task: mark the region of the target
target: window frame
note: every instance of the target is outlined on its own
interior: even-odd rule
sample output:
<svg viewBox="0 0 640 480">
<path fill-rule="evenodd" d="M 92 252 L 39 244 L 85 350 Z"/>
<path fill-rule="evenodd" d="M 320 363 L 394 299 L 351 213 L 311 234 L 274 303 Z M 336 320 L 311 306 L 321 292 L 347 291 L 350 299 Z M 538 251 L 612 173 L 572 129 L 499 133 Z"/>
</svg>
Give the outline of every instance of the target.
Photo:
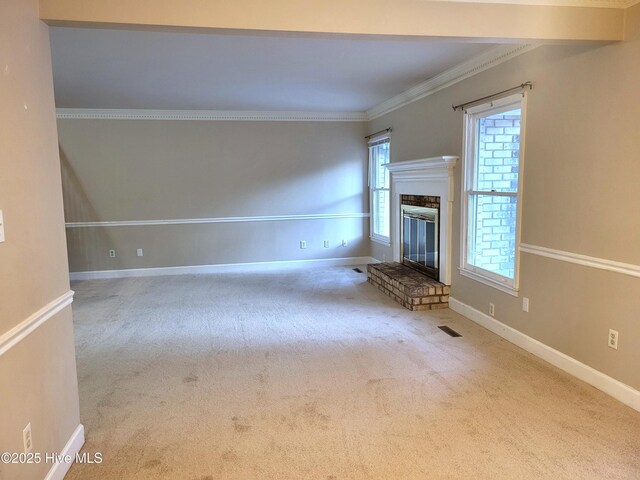
<svg viewBox="0 0 640 480">
<path fill-rule="evenodd" d="M 526 92 L 522 92 L 468 108 L 465 112 L 463 132 L 464 145 L 462 159 L 461 216 L 460 274 L 517 297 L 519 293 L 520 251 L 522 215 L 522 198 L 525 149 L 526 115 L 526 105 L 527 99 Z M 469 203 L 471 195 L 486 195 L 514 197 L 516 201 L 516 215 L 514 257 L 514 278 L 512 279 L 469 263 L 468 258 L 468 249 L 472 233 L 469 227 Z M 476 121 L 480 118 L 511 110 L 519 107 L 521 111 L 518 169 L 518 186 L 515 195 L 504 192 L 497 192 L 478 190 L 473 190 L 473 181 L 475 170 L 477 166 L 476 145 L 477 133 Z"/>
<path fill-rule="evenodd" d="M 368 148 L 369 180 L 368 184 L 369 188 L 370 233 L 370 240 L 377 243 L 387 246 L 391 246 L 391 205 L 392 201 L 391 196 L 391 181 L 389 173 L 389 187 L 378 187 L 376 180 L 378 172 L 378 165 L 374 165 L 372 153 L 373 148 L 382 141 L 386 140 L 389 145 L 389 153 L 388 164 L 391 160 L 391 136 L 389 131 L 385 133 L 369 138 L 367 144 Z M 385 236 L 374 232 L 374 227 L 376 219 L 376 213 L 374 207 L 374 196 L 377 191 L 389 191 L 389 200 L 386 213 L 386 220 L 389 227 L 389 236 Z M 380 168 L 387 168 L 382 166 Z"/>
</svg>

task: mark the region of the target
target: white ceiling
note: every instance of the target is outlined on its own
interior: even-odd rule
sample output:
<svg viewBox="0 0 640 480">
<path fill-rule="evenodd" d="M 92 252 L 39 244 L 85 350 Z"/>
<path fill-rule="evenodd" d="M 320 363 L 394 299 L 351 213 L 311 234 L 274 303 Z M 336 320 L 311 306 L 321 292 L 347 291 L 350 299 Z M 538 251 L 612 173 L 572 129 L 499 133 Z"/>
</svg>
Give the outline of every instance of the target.
<svg viewBox="0 0 640 480">
<path fill-rule="evenodd" d="M 490 48 L 493 44 L 454 43 L 424 39 L 405 39 L 303 36 L 290 34 L 268 34 L 260 35 L 181 33 L 69 28 L 50 28 L 56 104 L 59 108 L 218 110 L 346 111 L 364 111 Z"/>
</svg>

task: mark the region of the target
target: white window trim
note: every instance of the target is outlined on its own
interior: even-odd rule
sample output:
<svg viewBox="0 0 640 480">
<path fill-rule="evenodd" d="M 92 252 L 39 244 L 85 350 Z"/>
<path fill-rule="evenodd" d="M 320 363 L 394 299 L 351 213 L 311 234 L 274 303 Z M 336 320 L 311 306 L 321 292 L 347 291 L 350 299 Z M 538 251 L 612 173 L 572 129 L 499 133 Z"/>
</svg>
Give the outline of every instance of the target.
<svg viewBox="0 0 640 480">
<path fill-rule="evenodd" d="M 373 225 L 370 225 L 369 238 L 372 242 L 378 243 L 387 247 L 391 247 L 391 236 L 387 237 L 378 234 L 373 232 Z M 373 193 L 371 193 L 369 201 L 371 205 L 373 202 Z M 373 224 L 373 220 L 370 222 Z"/>
<path fill-rule="evenodd" d="M 526 92 L 522 92 L 469 108 L 465 111 L 463 131 L 462 177 L 461 200 L 461 227 L 460 274 L 514 296 L 519 296 L 520 250 L 521 237 L 522 197 L 525 150 L 526 114 Z M 521 107 L 520 141 L 518 179 L 518 190 L 516 196 L 516 218 L 514 264 L 514 279 L 509 278 L 467 263 L 468 229 L 468 207 L 469 193 L 473 191 L 469 189 L 472 168 L 467 169 L 467 162 L 475 156 L 475 135 L 469 134 L 476 131 L 472 123 L 475 119 L 475 115 L 479 113 L 485 115 L 505 111 L 506 107 Z"/>
<path fill-rule="evenodd" d="M 391 218 L 391 185 L 387 188 L 372 188 L 373 178 L 372 164 L 371 159 L 370 147 L 368 146 L 367 151 L 368 155 L 369 175 L 369 180 L 368 184 L 369 188 L 369 200 L 370 222 L 370 235 L 369 237 L 371 241 L 387 247 L 391 247 L 391 241 L 390 236 L 385 236 L 373 232 L 374 224 L 374 216 L 373 201 L 374 191 L 383 191 L 388 190 L 390 202 L 387 222 L 388 220 L 390 226 Z M 371 143 L 386 139 L 389 141 L 389 161 L 391 161 L 391 136 L 390 132 L 385 132 L 368 140 L 368 145 Z"/>
</svg>

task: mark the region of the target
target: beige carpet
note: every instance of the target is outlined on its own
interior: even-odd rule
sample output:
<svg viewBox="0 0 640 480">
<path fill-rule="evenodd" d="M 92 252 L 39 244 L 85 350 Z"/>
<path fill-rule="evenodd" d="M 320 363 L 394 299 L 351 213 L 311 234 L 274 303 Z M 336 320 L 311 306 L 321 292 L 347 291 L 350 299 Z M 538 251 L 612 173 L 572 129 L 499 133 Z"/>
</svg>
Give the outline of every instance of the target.
<svg viewBox="0 0 640 480">
<path fill-rule="evenodd" d="M 343 267 L 291 272 L 162 277 L 76 282 L 74 304 L 82 420 L 88 437 L 83 451 L 104 454 L 102 465 L 73 465 L 67 479 L 174 479 L 197 480 L 226 479 L 640 479 L 640 414 L 525 352 L 449 310 L 410 313 L 366 283 L 366 276 Z M 464 337 L 451 338 L 436 327 L 447 323 Z"/>
</svg>

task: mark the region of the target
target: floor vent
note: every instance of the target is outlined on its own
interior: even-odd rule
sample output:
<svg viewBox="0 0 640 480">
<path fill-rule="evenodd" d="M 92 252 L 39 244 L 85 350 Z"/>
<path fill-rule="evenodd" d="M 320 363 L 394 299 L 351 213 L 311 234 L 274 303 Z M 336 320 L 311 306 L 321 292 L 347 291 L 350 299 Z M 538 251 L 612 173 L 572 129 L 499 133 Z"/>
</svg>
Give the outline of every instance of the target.
<svg viewBox="0 0 640 480">
<path fill-rule="evenodd" d="M 353 272 L 354 271 L 358 273 L 363 273 L 363 271 L 359 268 L 353 268 Z"/>
<path fill-rule="evenodd" d="M 462 335 L 457 332 L 449 327 L 447 326 L 438 326 L 438 328 L 452 337 L 461 337 Z"/>
</svg>

